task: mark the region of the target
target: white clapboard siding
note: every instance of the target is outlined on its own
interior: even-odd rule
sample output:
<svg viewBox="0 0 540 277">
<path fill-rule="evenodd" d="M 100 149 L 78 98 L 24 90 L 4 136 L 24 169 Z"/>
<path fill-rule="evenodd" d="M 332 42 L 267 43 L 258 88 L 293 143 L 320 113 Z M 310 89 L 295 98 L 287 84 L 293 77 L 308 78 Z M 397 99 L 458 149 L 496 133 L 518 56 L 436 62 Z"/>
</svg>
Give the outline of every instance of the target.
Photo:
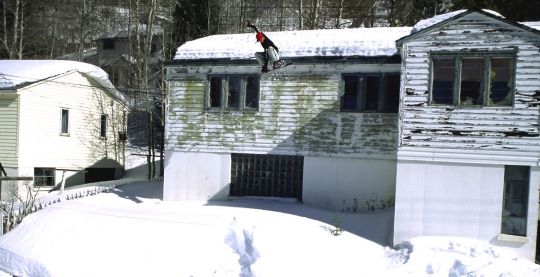
<svg viewBox="0 0 540 277">
<path fill-rule="evenodd" d="M 18 107 L 19 102 L 16 95 L 10 96 L 0 95 L 0 162 L 5 167 L 12 167 L 16 168 L 18 163 L 17 158 L 17 151 L 18 149 L 17 140 Z"/>
<path fill-rule="evenodd" d="M 116 135 L 109 123 L 107 133 L 108 140 L 99 139 L 100 129 L 100 118 L 102 114 L 106 114 L 110 117 L 119 118 L 123 109 L 118 101 L 111 102 L 112 98 L 108 96 L 98 83 L 82 74 L 77 72 L 73 72 L 23 88 L 18 91 L 21 96 L 20 127 L 20 166 L 29 168 L 36 167 L 69 168 L 84 168 L 92 166 L 103 167 L 114 167 L 115 161 L 119 158 L 111 142 L 115 141 Z M 69 113 L 69 135 L 61 135 L 61 109 L 67 109 Z"/>
<path fill-rule="evenodd" d="M 270 153 L 275 154 L 362 158 L 373 157 L 395 158 L 398 142 L 397 114 L 365 113 L 339 113 L 339 83 L 341 78 L 339 73 L 306 73 L 298 74 L 291 69 L 276 76 L 270 75 L 262 75 L 260 86 L 260 94 L 259 111 L 204 111 L 204 99 L 206 74 L 179 74 L 169 80 L 169 91 L 167 125 L 167 148 L 184 151 L 256 153 L 263 154 Z"/>
<path fill-rule="evenodd" d="M 479 14 L 472 13 L 441 27 L 404 42 L 402 50 L 403 65 L 402 109 L 400 143 L 400 157 L 414 156 L 421 157 L 420 153 L 430 148 L 433 153 L 440 152 L 444 149 L 456 149 L 455 153 L 464 154 L 458 149 L 474 151 L 474 155 L 494 155 L 492 151 L 533 152 L 540 158 L 539 102 L 535 98 L 540 87 L 540 53 L 538 49 L 540 37 L 517 27 Z M 502 51 L 505 50 L 517 50 L 517 63 L 515 81 L 515 103 L 513 107 L 470 107 L 429 106 L 429 53 L 440 51 L 450 52 L 483 51 Z M 418 153 L 413 149 L 418 149 Z"/>
</svg>

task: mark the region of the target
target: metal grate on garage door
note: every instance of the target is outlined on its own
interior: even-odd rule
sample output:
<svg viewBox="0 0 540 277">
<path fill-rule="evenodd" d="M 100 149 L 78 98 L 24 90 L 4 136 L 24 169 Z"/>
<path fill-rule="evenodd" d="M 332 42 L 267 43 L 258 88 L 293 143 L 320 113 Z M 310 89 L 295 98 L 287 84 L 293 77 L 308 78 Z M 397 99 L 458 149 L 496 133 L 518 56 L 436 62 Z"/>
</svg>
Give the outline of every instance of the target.
<svg viewBox="0 0 540 277">
<path fill-rule="evenodd" d="M 230 196 L 255 196 L 274 197 L 295 198 L 302 201 L 302 187 L 304 160 L 303 156 L 273 155 L 247 154 L 231 154 L 232 161 L 231 168 L 231 175 Z"/>
</svg>

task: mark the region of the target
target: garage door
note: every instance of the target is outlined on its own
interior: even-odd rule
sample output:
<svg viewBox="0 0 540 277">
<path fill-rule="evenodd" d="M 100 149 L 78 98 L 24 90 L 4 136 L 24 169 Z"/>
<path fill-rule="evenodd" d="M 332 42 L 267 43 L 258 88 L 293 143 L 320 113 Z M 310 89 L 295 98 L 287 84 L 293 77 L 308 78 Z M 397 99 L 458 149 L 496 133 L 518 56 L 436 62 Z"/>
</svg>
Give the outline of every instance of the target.
<svg viewBox="0 0 540 277">
<path fill-rule="evenodd" d="M 232 196 L 255 196 L 272 197 L 295 198 L 302 201 L 302 187 L 304 158 L 300 156 L 276 155 L 244 154 L 233 154 L 231 156 L 232 160 L 230 194 Z"/>
</svg>

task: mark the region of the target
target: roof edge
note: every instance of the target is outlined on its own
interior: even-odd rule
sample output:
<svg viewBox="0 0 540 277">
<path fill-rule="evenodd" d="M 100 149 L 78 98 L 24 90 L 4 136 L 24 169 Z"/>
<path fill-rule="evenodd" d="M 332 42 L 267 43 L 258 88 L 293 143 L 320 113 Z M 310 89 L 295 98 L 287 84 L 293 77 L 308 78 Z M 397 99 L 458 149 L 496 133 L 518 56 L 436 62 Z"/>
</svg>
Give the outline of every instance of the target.
<svg viewBox="0 0 540 277">
<path fill-rule="evenodd" d="M 288 58 L 294 65 L 305 65 L 328 64 L 378 64 L 382 63 L 389 64 L 397 64 L 401 63 L 401 57 L 398 52 L 394 55 L 390 56 L 334 56 L 327 57 L 315 56 L 306 57 Z M 257 66 L 258 62 L 254 59 L 237 59 L 223 58 L 219 59 L 204 59 L 182 60 L 169 60 L 164 62 L 164 67 L 187 66 Z"/>
<path fill-rule="evenodd" d="M 483 15 L 500 21 L 525 30 L 537 35 L 540 35 L 540 30 L 535 29 L 520 23 L 507 19 L 503 17 L 500 17 L 491 13 L 478 8 L 473 8 L 466 11 L 456 15 L 423 29 L 402 38 L 396 40 L 396 47 L 401 48 L 404 43 L 409 40 L 413 39 L 426 33 L 432 30 L 470 14 L 474 13 L 478 13 Z"/>
</svg>

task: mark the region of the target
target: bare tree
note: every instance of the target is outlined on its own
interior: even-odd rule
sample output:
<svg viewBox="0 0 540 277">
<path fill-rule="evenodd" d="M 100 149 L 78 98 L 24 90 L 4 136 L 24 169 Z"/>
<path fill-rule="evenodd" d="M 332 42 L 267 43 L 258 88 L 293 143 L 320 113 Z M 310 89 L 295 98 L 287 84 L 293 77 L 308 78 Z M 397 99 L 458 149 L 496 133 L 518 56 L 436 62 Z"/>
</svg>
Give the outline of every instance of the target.
<svg viewBox="0 0 540 277">
<path fill-rule="evenodd" d="M 22 59 L 23 51 L 23 42 L 25 26 L 25 19 L 24 15 L 25 11 L 26 1 L 22 0 L 9 1 L 3 0 L 2 5 L 2 28 L 3 34 L 1 43 L 9 59 Z"/>
</svg>

